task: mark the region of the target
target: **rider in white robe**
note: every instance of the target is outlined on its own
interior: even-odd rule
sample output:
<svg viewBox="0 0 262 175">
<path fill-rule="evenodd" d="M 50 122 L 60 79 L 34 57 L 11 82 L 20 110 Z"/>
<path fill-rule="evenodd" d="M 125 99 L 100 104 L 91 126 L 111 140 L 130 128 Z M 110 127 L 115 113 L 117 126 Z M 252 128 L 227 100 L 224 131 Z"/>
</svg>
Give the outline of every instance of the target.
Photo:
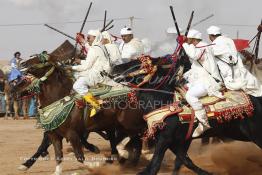
<svg viewBox="0 0 262 175">
<path fill-rule="evenodd" d="M 212 54 L 216 57 L 218 68 L 219 66 L 221 77 L 222 75 L 223 81 L 227 89 L 234 90 L 242 90 L 246 92 L 248 94 L 255 96 L 260 96 L 262 95 L 262 91 L 261 86 L 256 77 L 251 74 L 244 66 L 241 58 L 237 51 L 233 40 L 227 37 L 221 35 L 221 32 L 219 27 L 214 26 L 210 26 L 207 30 L 209 37 L 212 42 Z"/>
<path fill-rule="evenodd" d="M 188 81 L 188 90 L 185 96 L 187 101 L 194 110 L 195 111 L 195 115 L 199 122 L 198 126 L 193 133 L 193 137 L 199 136 L 206 130 L 210 128 L 207 117 L 206 112 L 202 104 L 199 99 L 199 98 L 207 95 L 212 96 L 216 96 L 220 98 L 223 98 L 222 94 L 219 91 L 221 87 L 220 85 L 221 79 L 216 65 L 215 60 L 210 51 L 210 46 L 206 43 L 202 41 L 201 34 L 199 31 L 193 29 L 189 31 L 187 38 L 187 43 L 183 43 L 183 47 L 190 60 L 192 63 L 191 69 L 184 74 L 184 78 Z"/>
<path fill-rule="evenodd" d="M 101 46 L 102 35 L 99 30 L 89 30 L 87 38 L 90 46 L 88 49 L 88 51 L 86 59 L 81 61 L 81 65 L 73 66 L 72 69 L 77 72 L 77 79 L 73 86 L 73 89 L 78 93 L 83 96 L 85 100 L 95 107 L 99 107 L 96 100 L 93 98 L 92 94 L 88 93 L 88 87 L 93 86 L 94 86 L 99 83 L 103 82 L 104 78 L 101 74 L 102 71 L 110 72 L 110 66 L 108 58 L 106 57 L 104 52 Z"/>
<path fill-rule="evenodd" d="M 131 28 L 126 28 L 126 27 L 122 29 L 121 29 L 120 33 L 123 40 L 124 41 L 120 44 L 119 48 L 123 62 L 126 63 L 136 59 L 138 59 L 136 58 L 144 53 L 144 47 L 142 42 L 138 39 L 133 37 L 133 32 Z"/>
</svg>

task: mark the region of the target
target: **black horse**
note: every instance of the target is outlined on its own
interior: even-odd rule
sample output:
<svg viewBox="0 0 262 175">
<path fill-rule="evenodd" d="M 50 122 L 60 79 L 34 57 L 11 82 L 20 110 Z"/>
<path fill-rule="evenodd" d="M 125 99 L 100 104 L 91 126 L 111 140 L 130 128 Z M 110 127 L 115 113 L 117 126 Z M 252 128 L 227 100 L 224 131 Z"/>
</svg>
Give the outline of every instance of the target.
<svg viewBox="0 0 262 175">
<path fill-rule="evenodd" d="M 183 165 L 200 175 L 206 175 L 210 174 L 210 173 L 200 168 L 194 164 L 190 158 L 187 153 L 193 138 L 185 139 L 188 131 L 189 125 L 188 123 L 181 123 L 177 114 L 164 119 L 166 126 L 161 130 L 157 131 L 156 136 L 156 142 L 154 155 L 152 159 L 145 169 L 137 174 L 140 175 L 156 175 L 159 170 L 166 151 L 170 149 L 176 156 L 173 173 L 174 175 L 178 174 L 181 167 Z M 200 138 L 212 137 L 225 138 L 230 138 L 230 139 L 248 142 L 253 142 L 262 149 L 262 116 L 261 118 L 262 110 L 262 97 L 257 97 L 249 96 L 254 108 L 253 114 L 250 118 L 246 114 L 242 114 L 246 117 L 242 119 L 234 119 L 228 122 L 219 123 L 214 119 L 209 121 L 212 128 L 199 137 Z M 196 123 L 194 129 L 197 125 Z"/>
</svg>

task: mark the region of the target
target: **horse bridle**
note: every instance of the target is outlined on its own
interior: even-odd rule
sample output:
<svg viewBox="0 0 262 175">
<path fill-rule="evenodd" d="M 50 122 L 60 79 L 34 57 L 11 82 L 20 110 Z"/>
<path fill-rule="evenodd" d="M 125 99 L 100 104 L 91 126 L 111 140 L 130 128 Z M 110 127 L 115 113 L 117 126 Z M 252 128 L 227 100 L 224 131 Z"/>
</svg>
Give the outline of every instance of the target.
<svg viewBox="0 0 262 175">
<path fill-rule="evenodd" d="M 49 55 L 45 54 L 40 54 L 36 56 L 39 58 L 40 63 L 32 65 L 33 66 L 28 67 L 28 69 L 33 68 L 38 69 L 43 68 L 48 66 L 52 66 L 51 67 L 45 74 L 45 75 L 40 78 L 35 78 L 32 82 L 31 80 L 33 79 L 29 78 L 30 79 L 29 81 L 31 81 L 29 86 L 25 89 L 31 92 L 40 93 L 40 83 L 46 81 L 49 77 L 54 71 L 55 69 L 55 65 L 51 63 L 47 62 Z M 27 81 L 29 80 L 25 80 Z"/>
</svg>

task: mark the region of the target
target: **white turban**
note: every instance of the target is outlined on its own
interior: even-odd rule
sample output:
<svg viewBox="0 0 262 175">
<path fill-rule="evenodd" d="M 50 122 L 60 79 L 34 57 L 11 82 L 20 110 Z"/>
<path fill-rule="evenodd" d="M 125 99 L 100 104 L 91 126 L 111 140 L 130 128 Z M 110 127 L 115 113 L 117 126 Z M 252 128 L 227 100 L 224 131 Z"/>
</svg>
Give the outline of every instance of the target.
<svg viewBox="0 0 262 175">
<path fill-rule="evenodd" d="M 108 31 L 104 31 L 103 33 L 102 31 L 102 36 L 105 40 L 106 39 L 111 43 L 113 43 L 113 40 L 109 32 Z"/>
<path fill-rule="evenodd" d="M 99 35 L 100 34 L 101 34 L 99 30 L 89 30 L 88 33 L 88 35 L 95 36 L 95 37 Z"/>
<path fill-rule="evenodd" d="M 125 27 L 121 29 L 120 34 L 122 35 L 126 35 L 133 34 L 133 32 L 131 28 L 129 28 Z"/>
<path fill-rule="evenodd" d="M 192 30 L 189 30 L 187 37 L 187 38 L 191 38 L 198 39 L 202 40 L 202 34 L 198 31 L 194 29 L 190 29 Z"/>
<path fill-rule="evenodd" d="M 216 35 L 221 34 L 221 30 L 220 32 L 221 29 L 219 27 L 215 26 L 211 26 L 207 29 L 207 33 L 210 35 Z"/>
<path fill-rule="evenodd" d="M 96 45 L 100 45 L 101 44 L 102 36 L 101 32 L 98 30 L 89 30 L 88 33 L 88 35 L 95 36 L 95 40 L 93 41 L 92 46 Z"/>
</svg>

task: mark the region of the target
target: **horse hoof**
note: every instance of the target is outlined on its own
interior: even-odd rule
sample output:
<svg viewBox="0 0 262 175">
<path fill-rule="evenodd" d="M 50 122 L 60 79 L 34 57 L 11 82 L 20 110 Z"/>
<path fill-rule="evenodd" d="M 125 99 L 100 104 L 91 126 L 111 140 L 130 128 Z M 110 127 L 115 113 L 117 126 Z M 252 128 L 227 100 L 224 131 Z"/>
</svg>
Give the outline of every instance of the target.
<svg viewBox="0 0 262 175">
<path fill-rule="evenodd" d="M 27 171 L 29 168 L 24 165 L 19 165 L 17 169 L 21 171 Z"/>
</svg>

